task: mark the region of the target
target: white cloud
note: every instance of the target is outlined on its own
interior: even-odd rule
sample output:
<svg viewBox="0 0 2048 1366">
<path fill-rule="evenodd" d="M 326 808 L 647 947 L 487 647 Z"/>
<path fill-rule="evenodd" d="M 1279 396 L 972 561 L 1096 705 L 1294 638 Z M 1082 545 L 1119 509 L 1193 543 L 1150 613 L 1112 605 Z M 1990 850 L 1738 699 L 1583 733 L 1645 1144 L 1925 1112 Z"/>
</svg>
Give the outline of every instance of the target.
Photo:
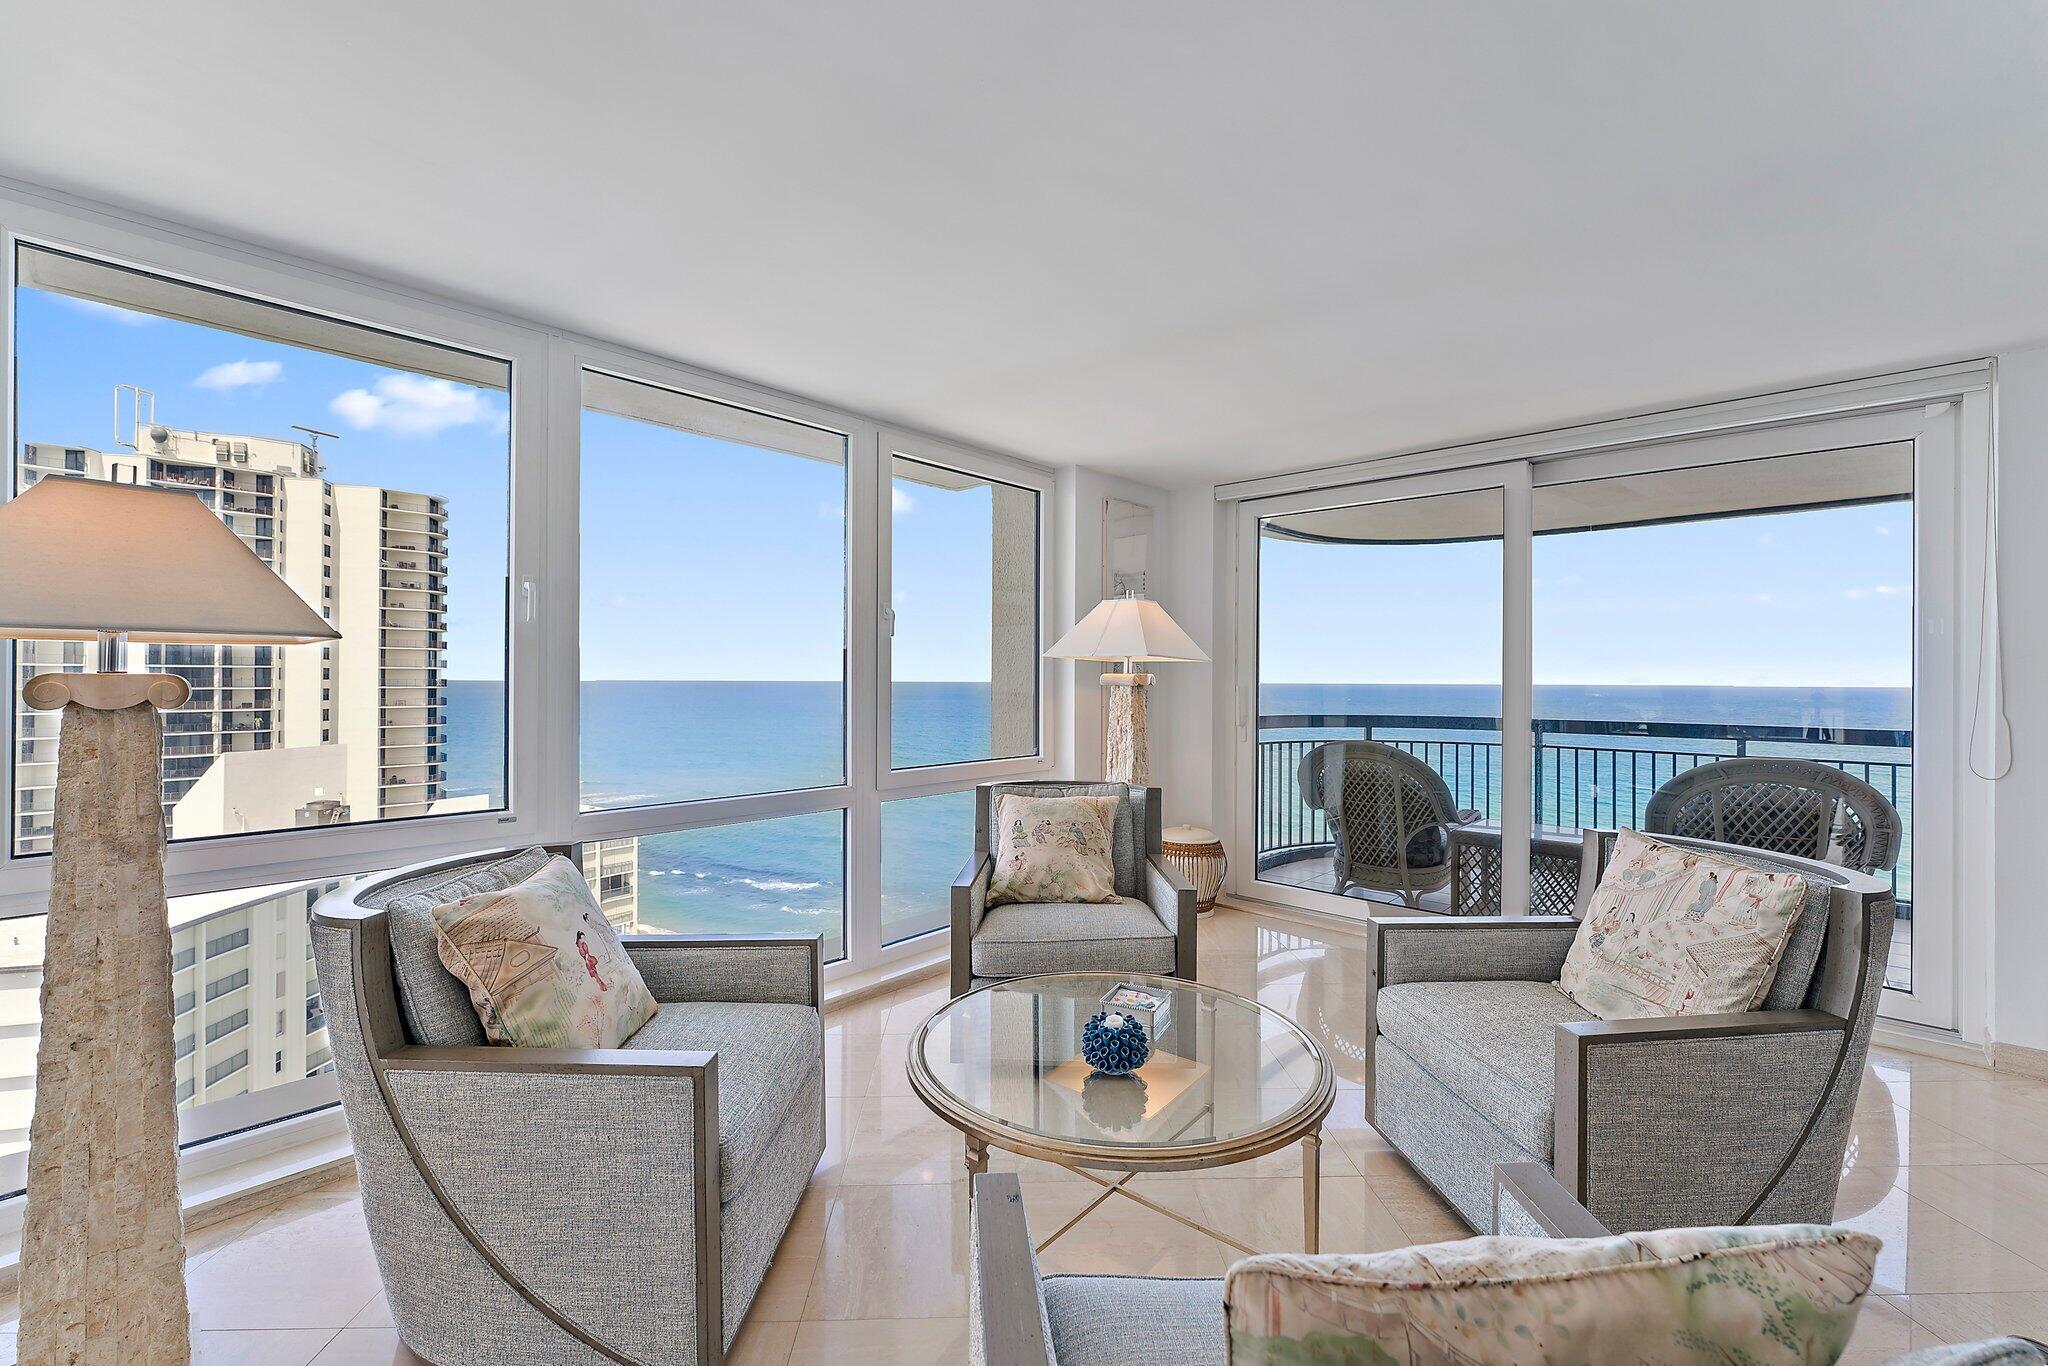
<svg viewBox="0 0 2048 1366">
<path fill-rule="evenodd" d="M 899 487 L 892 487 L 891 498 L 891 509 L 893 515 L 906 515 L 914 510 L 915 503 L 911 496 L 906 491 Z"/>
<path fill-rule="evenodd" d="M 378 429 L 402 436 L 429 436 L 451 427 L 483 423 L 502 430 L 507 417 L 481 391 L 442 379 L 395 373 L 378 379 L 371 389 L 354 388 L 337 395 L 330 403 L 331 410 L 356 429 Z"/>
<path fill-rule="evenodd" d="M 830 503 L 820 503 L 818 514 L 821 519 L 843 521 L 845 516 L 844 504 Z"/>
<path fill-rule="evenodd" d="M 194 387 L 219 391 L 228 391 L 245 387 L 263 387 L 278 379 L 282 371 L 281 363 L 274 361 L 250 361 L 245 359 L 217 364 L 209 368 L 193 381 Z"/>
<path fill-rule="evenodd" d="M 111 321 L 126 326 L 139 327 L 151 325 L 161 321 L 157 316 L 93 300 L 62 294 L 52 294 L 52 298 L 60 305 L 78 313 Z"/>
<path fill-rule="evenodd" d="M 1860 599 L 1868 597 L 1886 597 L 1902 595 L 1909 591 L 1906 587 L 1892 584 L 1879 584 L 1867 588 L 1857 587 L 1845 590 L 1845 597 L 1852 599 Z"/>
</svg>

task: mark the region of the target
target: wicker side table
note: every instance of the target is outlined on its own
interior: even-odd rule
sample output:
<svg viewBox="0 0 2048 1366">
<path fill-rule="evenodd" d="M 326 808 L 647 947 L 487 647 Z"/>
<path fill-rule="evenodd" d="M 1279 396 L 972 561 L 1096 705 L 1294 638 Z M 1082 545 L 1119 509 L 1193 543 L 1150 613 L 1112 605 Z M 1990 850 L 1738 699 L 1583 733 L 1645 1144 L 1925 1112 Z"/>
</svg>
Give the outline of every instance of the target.
<svg viewBox="0 0 2048 1366">
<path fill-rule="evenodd" d="M 1195 887 L 1197 914 L 1203 916 L 1212 914 L 1227 873 L 1227 858 L 1221 842 L 1211 830 L 1187 825 L 1177 825 L 1162 831 L 1162 856 L 1166 863 Z"/>
</svg>

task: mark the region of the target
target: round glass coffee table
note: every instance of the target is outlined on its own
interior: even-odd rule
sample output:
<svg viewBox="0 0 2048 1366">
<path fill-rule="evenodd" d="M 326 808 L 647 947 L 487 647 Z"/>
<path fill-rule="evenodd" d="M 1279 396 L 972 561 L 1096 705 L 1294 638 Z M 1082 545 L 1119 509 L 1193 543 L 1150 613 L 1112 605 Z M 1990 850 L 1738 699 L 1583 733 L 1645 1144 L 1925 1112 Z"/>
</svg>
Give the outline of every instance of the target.
<svg viewBox="0 0 2048 1366">
<path fill-rule="evenodd" d="M 1104 1187 L 1091 1203 L 1040 1244 L 1041 1249 L 1110 1197 L 1118 1194 L 1246 1253 L 1259 1251 L 1130 1190 L 1132 1177 L 1140 1172 L 1203 1169 L 1248 1160 L 1297 1142 L 1302 1145 L 1305 1251 L 1318 1245 L 1320 1129 L 1334 1101 L 1334 1071 L 1320 1046 L 1285 1016 L 1231 991 L 1175 979 L 1106 972 L 1025 977 L 981 987 L 947 1003 L 929 1018 L 911 1040 L 907 1063 L 910 1085 L 924 1103 L 965 1135 L 969 1178 L 985 1170 L 989 1146 L 1056 1164 Z M 1128 982 L 1167 999 L 1147 1063 L 1127 1077 L 1097 1074 L 1079 1056 L 1082 1030 L 1113 988 Z"/>
</svg>

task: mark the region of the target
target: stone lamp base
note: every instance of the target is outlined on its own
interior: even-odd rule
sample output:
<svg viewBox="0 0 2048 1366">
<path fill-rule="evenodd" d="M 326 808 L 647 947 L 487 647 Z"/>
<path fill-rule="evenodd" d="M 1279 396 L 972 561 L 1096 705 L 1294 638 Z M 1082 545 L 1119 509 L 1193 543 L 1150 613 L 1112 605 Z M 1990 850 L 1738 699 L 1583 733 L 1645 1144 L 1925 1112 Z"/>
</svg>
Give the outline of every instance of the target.
<svg viewBox="0 0 2048 1366">
<path fill-rule="evenodd" d="M 1098 680 L 1105 693 L 1108 712 L 1105 763 L 1105 780 L 1141 786 L 1150 784 L 1147 697 L 1155 676 L 1148 672 L 1103 672 Z"/>
<path fill-rule="evenodd" d="M 19 1361 L 89 1366 L 187 1366 L 190 1352 L 179 1192 L 169 928 L 165 892 L 158 705 L 177 705 L 184 680 L 148 675 L 49 675 L 31 682 L 51 686 L 28 696 L 33 706 L 63 705 L 37 1071 L 20 1273 Z"/>
</svg>

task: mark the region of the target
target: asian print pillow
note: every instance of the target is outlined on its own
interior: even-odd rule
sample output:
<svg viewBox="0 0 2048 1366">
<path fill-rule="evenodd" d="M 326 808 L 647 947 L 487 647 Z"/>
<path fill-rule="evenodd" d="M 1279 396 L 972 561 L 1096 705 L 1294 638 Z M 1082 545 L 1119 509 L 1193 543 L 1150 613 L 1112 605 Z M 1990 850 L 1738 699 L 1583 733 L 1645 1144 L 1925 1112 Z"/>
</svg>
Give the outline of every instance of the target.
<svg viewBox="0 0 2048 1366">
<path fill-rule="evenodd" d="M 1558 985 L 1583 1008 L 1605 1020 L 1749 1011 L 1763 1002 L 1807 897 L 1807 882 L 1796 874 L 1758 870 L 1706 852 L 1622 830 L 1564 963 Z"/>
<path fill-rule="evenodd" d="M 1872 1279 L 1880 1240 L 1865 1233 L 1815 1226 L 1684 1229 L 1576 1241 L 1487 1237 L 1372 1254 L 1266 1255 L 1239 1261 L 1228 1270 L 1224 1295 L 1231 1366 L 1513 1366 L 1533 1362 L 1568 1362 L 1594 1366 L 1704 1366 L 1740 1362 L 1760 1366 L 1796 1366 L 1836 1360 L 1847 1345 Z"/>
<path fill-rule="evenodd" d="M 472 1003 L 491 1042 L 526 1047 L 616 1048 L 656 1014 L 658 1007 L 576 866 L 557 855 L 531 876 L 507 889 L 482 893 L 438 906 L 433 912 L 441 963 L 468 987 Z"/>
<path fill-rule="evenodd" d="M 1036 797 L 1000 793 L 996 797 L 993 863 L 988 904 L 1025 903 L 1104 903 L 1116 901 L 1112 846 L 1118 798 L 1087 795 Z"/>
</svg>

